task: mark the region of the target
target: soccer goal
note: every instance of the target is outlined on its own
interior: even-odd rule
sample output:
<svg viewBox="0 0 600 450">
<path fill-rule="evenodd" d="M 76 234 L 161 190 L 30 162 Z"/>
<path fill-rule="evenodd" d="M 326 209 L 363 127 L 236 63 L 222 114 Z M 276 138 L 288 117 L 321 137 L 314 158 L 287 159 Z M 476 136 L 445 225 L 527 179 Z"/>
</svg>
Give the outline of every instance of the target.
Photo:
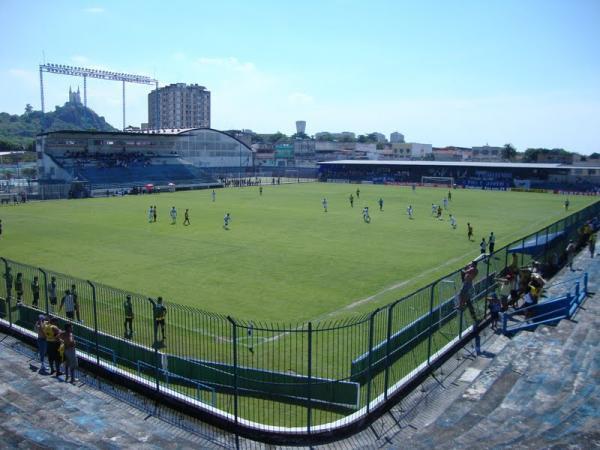
<svg viewBox="0 0 600 450">
<path fill-rule="evenodd" d="M 450 188 L 454 186 L 454 177 L 440 177 L 426 176 L 422 176 L 421 181 L 421 185 L 432 186 L 446 186 Z"/>
</svg>

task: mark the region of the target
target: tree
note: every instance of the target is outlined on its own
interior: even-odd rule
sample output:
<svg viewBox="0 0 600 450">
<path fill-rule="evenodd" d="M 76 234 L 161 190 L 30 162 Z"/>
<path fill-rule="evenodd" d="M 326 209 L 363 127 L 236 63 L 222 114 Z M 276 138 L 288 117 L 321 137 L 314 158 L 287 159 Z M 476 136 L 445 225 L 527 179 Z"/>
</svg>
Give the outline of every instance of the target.
<svg viewBox="0 0 600 450">
<path fill-rule="evenodd" d="M 31 104 L 27 103 L 25 109 L 25 114 L 27 114 L 27 115 L 32 113 L 33 112 L 33 108 Z"/>
<path fill-rule="evenodd" d="M 504 145 L 502 152 L 502 158 L 509 161 L 513 160 L 516 156 L 517 152 L 513 145 L 510 143 L 508 143 Z"/>
</svg>

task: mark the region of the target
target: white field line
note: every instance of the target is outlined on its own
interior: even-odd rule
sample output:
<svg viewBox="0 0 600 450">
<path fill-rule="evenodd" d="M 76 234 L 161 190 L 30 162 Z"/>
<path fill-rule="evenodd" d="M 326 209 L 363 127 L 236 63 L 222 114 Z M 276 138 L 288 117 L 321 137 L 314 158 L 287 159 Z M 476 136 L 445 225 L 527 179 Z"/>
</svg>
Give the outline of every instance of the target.
<svg viewBox="0 0 600 450">
<path fill-rule="evenodd" d="M 461 260 L 472 254 L 477 252 L 474 250 L 448 260 L 441 264 L 427 270 L 408 280 L 401 281 L 387 287 L 372 295 L 356 301 L 339 309 L 323 314 L 312 319 L 314 321 L 333 317 L 341 313 L 348 312 L 361 305 L 371 302 L 382 295 L 389 292 L 397 289 L 437 271 L 446 266 L 451 265 Z M 284 332 L 265 339 L 261 342 L 257 343 L 257 346 L 263 343 L 268 343 L 277 340 L 291 332 Z M 532 223 L 528 228 L 531 229 L 536 229 L 537 225 L 547 221 L 547 216 Z M 512 238 L 523 234 L 521 229 L 505 236 L 508 238 Z M 293 330 L 301 329 L 300 325 Z"/>
</svg>

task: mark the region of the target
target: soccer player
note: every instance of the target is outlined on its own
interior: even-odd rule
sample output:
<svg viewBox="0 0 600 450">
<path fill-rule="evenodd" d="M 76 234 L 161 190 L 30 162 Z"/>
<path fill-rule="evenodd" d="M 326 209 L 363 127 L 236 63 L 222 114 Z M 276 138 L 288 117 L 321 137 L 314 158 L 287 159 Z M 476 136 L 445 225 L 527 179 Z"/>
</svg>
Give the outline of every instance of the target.
<svg viewBox="0 0 600 450">
<path fill-rule="evenodd" d="M 125 319 L 124 322 L 125 332 L 125 336 L 131 338 L 133 334 L 132 323 L 134 318 L 133 307 L 131 301 L 131 295 L 127 295 L 124 304 L 124 315 Z"/>
<path fill-rule="evenodd" d="M 379 207 L 381 212 L 383 209 L 383 204 L 384 202 L 382 198 L 381 197 L 378 201 Z"/>
<path fill-rule="evenodd" d="M 412 185 L 412 192 L 415 193 L 416 191 L 416 185 L 414 182 Z"/>
<path fill-rule="evenodd" d="M 564 203 L 565 210 L 568 211 L 568 210 L 570 203 L 569 199 L 567 198 Z"/>
<path fill-rule="evenodd" d="M 326 198 L 323 198 L 322 203 L 324 210 L 325 213 L 329 212 L 328 211 L 328 203 Z"/>
<path fill-rule="evenodd" d="M 444 198 L 443 201 L 443 205 L 445 210 L 448 209 L 448 198 Z"/>
<path fill-rule="evenodd" d="M 172 225 L 176 224 L 177 215 L 177 211 L 175 207 L 173 206 L 170 212 L 170 216 L 172 221 L 171 223 Z"/>
<path fill-rule="evenodd" d="M 488 241 L 489 252 L 491 255 L 494 251 L 495 243 L 495 236 L 493 232 L 493 230 L 490 234 Z"/>
<path fill-rule="evenodd" d="M 231 218 L 230 213 L 226 213 L 226 215 L 224 217 L 224 223 L 223 228 L 226 230 L 228 230 L 229 223 L 231 220 Z"/>
<path fill-rule="evenodd" d="M 2 222 L 0 219 L 0 238 L 2 234 Z"/>
<path fill-rule="evenodd" d="M 370 223 L 371 219 L 370 218 L 368 205 L 363 208 L 363 219 L 366 223 Z"/>
<path fill-rule="evenodd" d="M 470 223 L 467 223 L 468 229 L 468 240 L 472 241 L 473 235 L 473 228 Z"/>
<path fill-rule="evenodd" d="M 262 196 L 263 192 L 263 188 L 261 185 L 259 188 L 259 195 Z"/>
<path fill-rule="evenodd" d="M 413 210 L 412 205 L 409 205 L 408 209 L 407 207 L 407 213 L 409 217 L 409 219 L 413 220 Z"/>
<path fill-rule="evenodd" d="M 360 191 L 357 187 L 356 194 L 357 199 L 361 198 L 360 197 Z"/>
<path fill-rule="evenodd" d="M 151 223 L 153 222 L 154 212 L 153 206 L 150 206 L 149 210 L 148 211 L 148 222 Z"/>
<path fill-rule="evenodd" d="M 157 209 L 156 205 L 154 205 L 153 210 L 153 222 L 157 222 Z"/>
<path fill-rule="evenodd" d="M 216 198 L 216 194 L 215 190 L 212 190 L 211 196 L 212 198 L 212 202 L 215 202 Z"/>
<path fill-rule="evenodd" d="M 487 245 L 485 239 L 486 238 L 482 238 L 482 240 L 480 244 L 480 252 L 481 254 L 485 254 L 486 253 Z"/>
<path fill-rule="evenodd" d="M 453 229 L 456 229 L 457 227 L 457 225 L 455 217 L 450 214 L 449 216 L 450 220 L 450 223 Z"/>
<path fill-rule="evenodd" d="M 447 198 L 449 200 L 447 201 L 451 201 L 452 197 L 451 191 L 449 189 L 448 194 Z"/>
<path fill-rule="evenodd" d="M 438 206 L 432 203 L 431 208 L 431 213 L 432 215 L 436 215 Z"/>
<path fill-rule="evenodd" d="M 184 215 L 184 220 L 183 225 L 185 226 L 190 225 L 189 214 L 189 209 L 186 209 Z"/>
<path fill-rule="evenodd" d="M 440 220 L 442 220 L 442 207 L 440 206 L 438 206 L 437 211 L 437 218 Z"/>
<path fill-rule="evenodd" d="M 349 197 L 349 201 L 352 208 L 353 208 L 354 198 L 352 194 L 352 192 Z"/>
<path fill-rule="evenodd" d="M 154 329 L 155 337 L 158 341 L 158 329 L 160 328 L 162 336 L 161 342 L 166 338 L 165 331 L 165 319 L 167 312 L 167 308 L 163 305 L 163 301 L 162 297 L 158 297 L 153 309 L 154 321 Z"/>
</svg>

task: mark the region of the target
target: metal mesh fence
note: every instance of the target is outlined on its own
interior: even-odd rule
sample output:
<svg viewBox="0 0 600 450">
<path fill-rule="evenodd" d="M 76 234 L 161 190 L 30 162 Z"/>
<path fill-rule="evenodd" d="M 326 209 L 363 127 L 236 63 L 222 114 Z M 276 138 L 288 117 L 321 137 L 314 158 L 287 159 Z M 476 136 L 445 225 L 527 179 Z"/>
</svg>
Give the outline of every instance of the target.
<svg viewBox="0 0 600 450">
<path fill-rule="evenodd" d="M 528 266 L 535 260 L 550 270 L 565 261 L 564 250 L 569 239 L 579 239 L 579 226 L 600 213 L 600 202 L 500 249 L 479 262 L 471 293 L 472 308 L 458 308 L 458 295 L 463 283 L 460 271 L 456 271 L 397 301 L 365 315 L 310 323 L 275 324 L 246 321 L 207 312 L 165 301 L 162 308 L 157 299 L 4 259 L 4 275 L 0 281 L 0 319 L 32 331 L 38 314 L 45 313 L 58 317 L 60 326 L 72 322 L 81 356 L 168 395 L 183 399 L 189 404 L 248 429 L 304 435 L 338 428 L 353 423 L 371 413 L 409 381 L 422 374 L 445 349 L 479 326 L 487 316 L 487 296 L 491 291 L 506 292 L 513 288 L 501 279 L 511 265 Z"/>
</svg>

